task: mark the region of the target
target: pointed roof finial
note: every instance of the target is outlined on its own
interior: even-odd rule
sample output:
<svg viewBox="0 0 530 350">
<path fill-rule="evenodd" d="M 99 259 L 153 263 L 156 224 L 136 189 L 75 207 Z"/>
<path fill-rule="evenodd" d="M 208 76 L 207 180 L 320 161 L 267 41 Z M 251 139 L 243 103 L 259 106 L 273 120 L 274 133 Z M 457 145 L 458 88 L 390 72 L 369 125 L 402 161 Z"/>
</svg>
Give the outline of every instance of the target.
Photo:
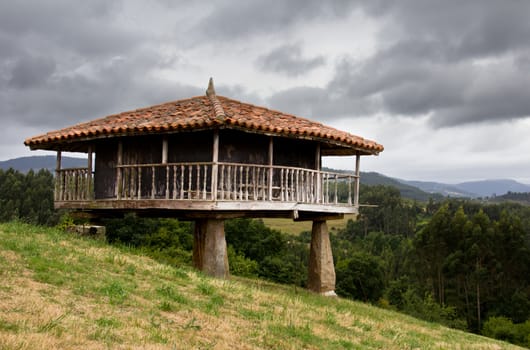
<svg viewBox="0 0 530 350">
<path fill-rule="evenodd" d="M 206 94 L 209 98 L 210 96 L 212 97 L 216 95 L 215 89 L 214 86 L 213 79 L 214 78 L 210 77 L 208 87 L 206 91 Z"/>
</svg>

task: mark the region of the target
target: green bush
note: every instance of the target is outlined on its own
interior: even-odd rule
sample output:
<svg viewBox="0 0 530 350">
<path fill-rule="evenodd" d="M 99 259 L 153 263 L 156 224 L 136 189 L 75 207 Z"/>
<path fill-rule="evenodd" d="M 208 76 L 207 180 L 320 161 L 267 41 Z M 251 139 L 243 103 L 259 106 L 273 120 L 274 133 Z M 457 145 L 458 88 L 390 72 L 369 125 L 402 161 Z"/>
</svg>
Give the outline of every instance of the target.
<svg viewBox="0 0 530 350">
<path fill-rule="evenodd" d="M 456 307 L 440 305 L 433 299 L 432 294 L 428 293 L 425 294 L 424 298 L 419 297 L 417 292 L 413 288 L 409 288 L 403 295 L 403 311 L 410 315 L 430 322 L 434 322 L 442 324 L 452 328 L 461 329 L 466 329 L 466 321 L 458 318 Z"/>
<path fill-rule="evenodd" d="M 509 318 L 501 316 L 489 318 L 483 325 L 482 334 L 489 337 L 528 347 L 530 347 L 530 321 L 526 321 L 525 323 L 515 324 Z"/>
<path fill-rule="evenodd" d="M 249 277 L 257 277 L 259 268 L 257 262 L 253 260 L 247 258 L 243 255 L 236 252 L 232 246 L 228 246 L 228 251 L 227 251 L 230 269 L 230 273 L 238 276 Z"/>
</svg>

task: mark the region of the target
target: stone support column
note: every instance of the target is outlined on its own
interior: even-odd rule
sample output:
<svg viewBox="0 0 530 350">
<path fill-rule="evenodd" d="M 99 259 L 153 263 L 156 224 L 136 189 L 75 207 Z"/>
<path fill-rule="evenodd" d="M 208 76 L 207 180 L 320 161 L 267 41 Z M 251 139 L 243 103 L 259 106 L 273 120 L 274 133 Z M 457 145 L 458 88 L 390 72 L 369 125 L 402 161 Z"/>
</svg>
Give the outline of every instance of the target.
<svg viewBox="0 0 530 350">
<path fill-rule="evenodd" d="M 334 293 L 336 278 L 331 247 L 330 243 L 329 234 L 326 221 L 313 221 L 312 230 L 312 235 L 309 260 L 308 283 L 308 289 L 321 294 L 329 296 L 333 296 L 337 295 Z"/>
<path fill-rule="evenodd" d="M 224 220 L 216 219 L 199 219 L 195 221 L 193 253 L 193 263 L 194 267 L 213 277 L 222 278 L 229 278 L 229 270 L 226 244 L 224 228 Z"/>
</svg>

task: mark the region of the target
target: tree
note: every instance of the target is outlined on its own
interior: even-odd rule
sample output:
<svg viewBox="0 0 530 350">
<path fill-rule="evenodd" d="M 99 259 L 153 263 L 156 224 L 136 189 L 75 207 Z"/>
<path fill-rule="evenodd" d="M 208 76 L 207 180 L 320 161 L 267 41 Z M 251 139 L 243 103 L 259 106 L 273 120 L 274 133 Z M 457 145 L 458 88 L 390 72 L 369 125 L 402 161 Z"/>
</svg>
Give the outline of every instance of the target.
<svg viewBox="0 0 530 350">
<path fill-rule="evenodd" d="M 352 254 L 351 258 L 338 262 L 336 269 L 337 280 L 336 289 L 338 294 L 345 297 L 359 300 L 375 302 L 380 299 L 383 294 L 384 288 L 384 278 L 382 265 L 380 259 L 364 252 L 358 252 Z"/>
</svg>

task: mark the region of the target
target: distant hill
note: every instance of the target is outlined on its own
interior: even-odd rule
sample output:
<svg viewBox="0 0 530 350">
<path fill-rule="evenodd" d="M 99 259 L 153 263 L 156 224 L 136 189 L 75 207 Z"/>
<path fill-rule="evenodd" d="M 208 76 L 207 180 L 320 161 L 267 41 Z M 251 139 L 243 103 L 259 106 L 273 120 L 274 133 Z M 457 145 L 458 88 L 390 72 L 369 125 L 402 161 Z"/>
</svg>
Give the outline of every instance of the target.
<svg viewBox="0 0 530 350">
<path fill-rule="evenodd" d="M 398 180 L 399 181 L 409 185 L 414 186 L 428 193 L 439 193 L 445 196 L 454 197 L 468 197 L 466 198 L 490 197 L 501 196 L 510 192 L 516 192 L 520 193 L 525 192 L 530 192 L 530 185 L 523 184 L 514 180 L 509 179 L 487 180 L 464 182 L 456 184 L 449 184 L 433 182 Z"/>
<path fill-rule="evenodd" d="M 453 185 L 435 182 L 418 181 L 398 180 L 401 182 L 408 185 L 416 187 L 428 193 L 438 193 L 444 196 L 453 197 L 465 197 L 469 198 L 478 197 L 477 193 L 472 193 L 462 189 L 457 186 L 459 185 Z"/>
<path fill-rule="evenodd" d="M 510 179 L 501 179 L 497 180 L 485 180 L 479 181 L 465 182 L 455 185 L 462 190 L 477 194 L 478 197 L 492 197 L 505 194 L 509 192 L 530 192 L 530 186 Z"/>
<path fill-rule="evenodd" d="M 386 176 L 376 172 L 360 172 L 360 181 L 362 185 L 372 186 L 379 185 L 391 186 L 396 188 L 399 190 L 402 197 L 423 202 L 427 202 L 431 198 L 442 198 L 443 196 L 437 193 L 429 193 L 417 187 L 402 182 L 401 180 Z M 353 171 L 332 169 L 330 168 L 324 168 L 324 170 L 334 172 L 353 174 Z"/>
<path fill-rule="evenodd" d="M 5 161 L 0 161 L 0 169 L 6 170 L 12 168 L 19 171 L 23 173 L 27 173 L 31 168 L 35 171 L 42 169 L 47 169 L 53 173 L 55 171 L 56 163 L 56 157 L 51 155 L 49 156 L 32 156 L 16 158 Z M 62 168 L 69 168 L 82 167 L 87 165 L 87 159 L 76 158 L 72 157 L 62 157 Z"/>
<path fill-rule="evenodd" d="M 402 182 L 401 180 L 385 176 L 376 172 L 361 172 L 361 184 L 370 186 L 379 185 L 393 186 L 399 190 L 402 197 L 419 201 L 425 202 L 432 198 L 440 198 L 444 197 L 440 194 L 435 192 L 430 193 L 416 186 Z"/>
</svg>

